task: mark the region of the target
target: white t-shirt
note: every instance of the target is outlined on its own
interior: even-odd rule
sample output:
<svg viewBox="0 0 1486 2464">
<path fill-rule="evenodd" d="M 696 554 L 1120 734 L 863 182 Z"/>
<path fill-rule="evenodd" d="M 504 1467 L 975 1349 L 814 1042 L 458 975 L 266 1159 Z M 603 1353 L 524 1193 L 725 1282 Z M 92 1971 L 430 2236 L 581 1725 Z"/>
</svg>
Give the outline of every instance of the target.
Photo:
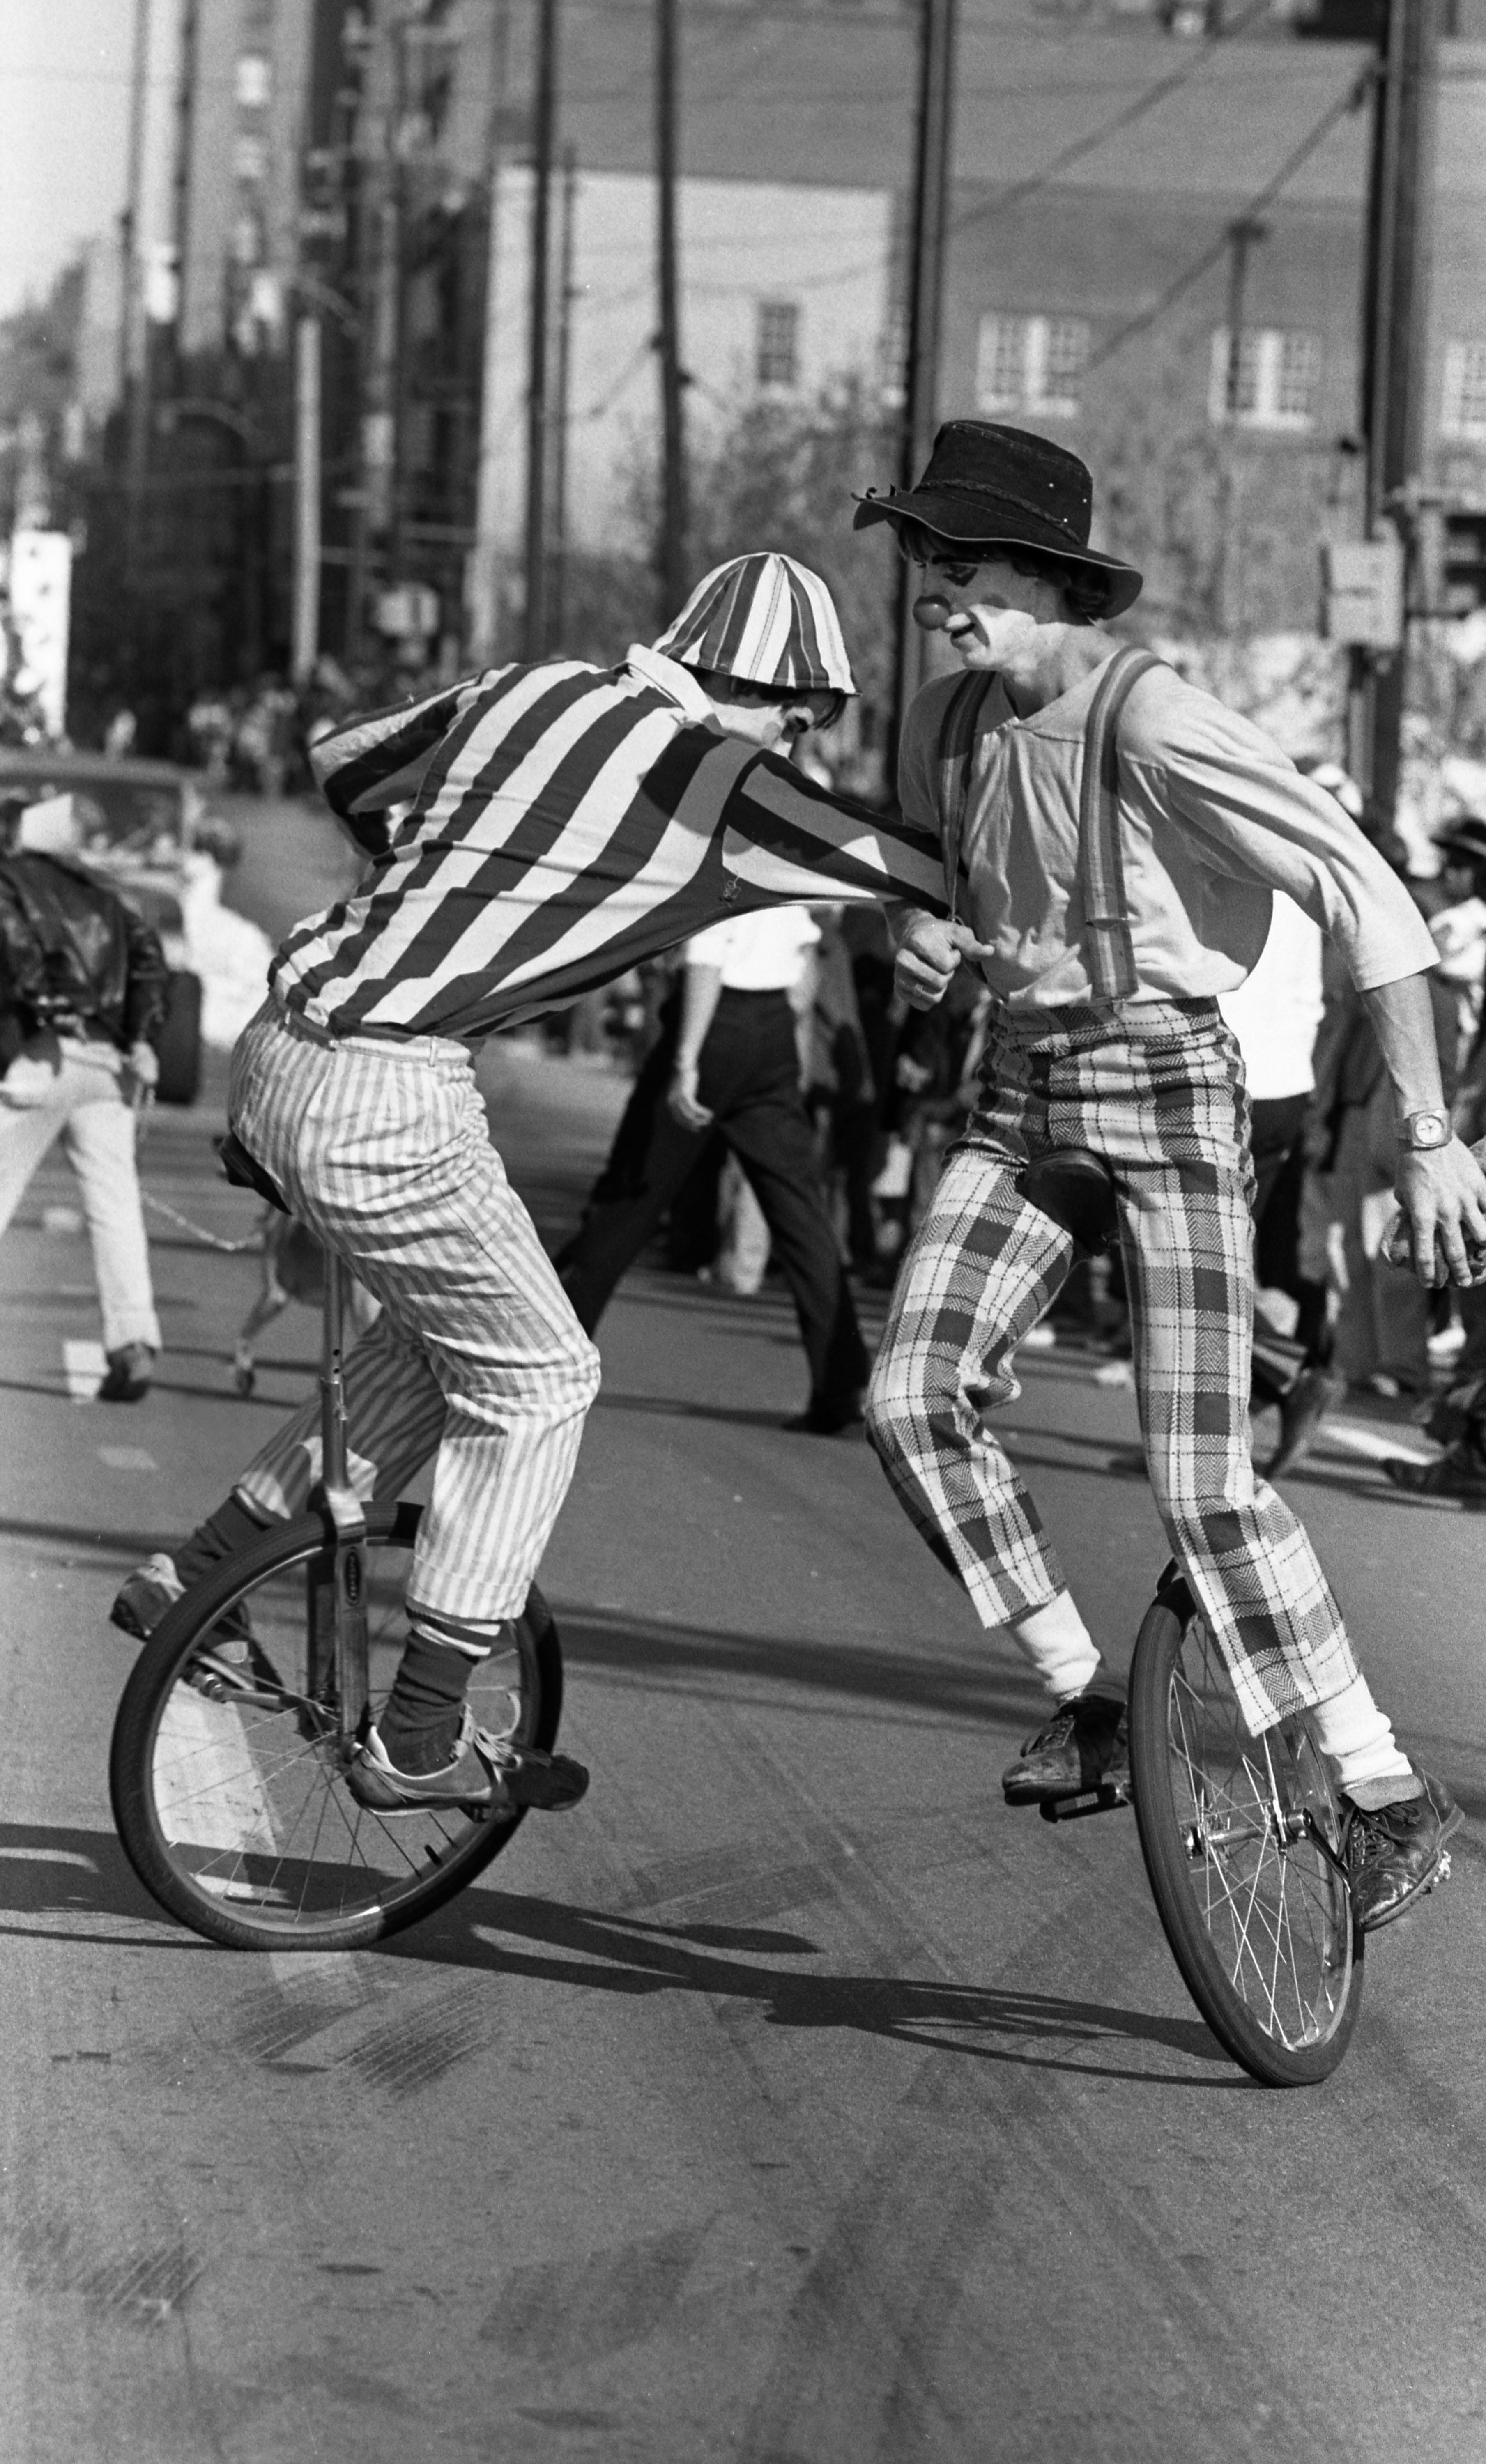
<svg viewBox="0 0 1486 2464">
<path fill-rule="evenodd" d="M 1257 962 L 1242 986 L 1219 996 L 1220 1012 L 1240 1045 L 1251 1100 L 1275 1101 L 1313 1090 L 1316 1082 L 1312 1057 L 1322 1014 L 1322 934 L 1285 893 L 1275 891 L 1271 929 Z"/>
<path fill-rule="evenodd" d="M 801 979 L 810 949 L 821 940 L 820 931 L 807 908 L 787 905 L 727 919 L 692 937 L 685 946 L 685 965 L 721 969 L 722 989 L 743 991 L 791 990 Z"/>
</svg>

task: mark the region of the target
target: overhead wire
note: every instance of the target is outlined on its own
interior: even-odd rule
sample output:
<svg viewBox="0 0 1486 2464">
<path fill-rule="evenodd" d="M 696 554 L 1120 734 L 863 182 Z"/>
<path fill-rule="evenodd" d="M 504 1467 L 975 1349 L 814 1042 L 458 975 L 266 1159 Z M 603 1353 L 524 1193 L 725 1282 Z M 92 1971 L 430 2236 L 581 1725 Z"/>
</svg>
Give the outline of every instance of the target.
<svg viewBox="0 0 1486 2464">
<path fill-rule="evenodd" d="M 1221 32 L 1204 39 L 1195 57 L 1162 78 L 1091 132 L 1064 146 L 1043 168 L 954 216 L 949 225 L 950 231 L 958 231 L 978 220 L 995 217 L 1013 209 L 1057 179 L 1060 173 L 1142 118 L 1205 69 L 1220 45 L 1228 43 L 1271 6 L 1271 0 L 1252 0 L 1248 10 Z"/>
<path fill-rule="evenodd" d="M 1342 96 L 1336 99 L 1266 184 L 1250 198 L 1217 239 L 1186 268 L 1150 306 L 1130 319 L 1092 353 L 1084 367 L 1085 376 L 1109 360 L 1130 341 L 1150 326 L 1227 253 L 1232 220 L 1251 221 L 1277 197 L 1293 176 L 1318 148 L 1342 116 L 1359 108 L 1374 77 L 1369 69 Z"/>
</svg>

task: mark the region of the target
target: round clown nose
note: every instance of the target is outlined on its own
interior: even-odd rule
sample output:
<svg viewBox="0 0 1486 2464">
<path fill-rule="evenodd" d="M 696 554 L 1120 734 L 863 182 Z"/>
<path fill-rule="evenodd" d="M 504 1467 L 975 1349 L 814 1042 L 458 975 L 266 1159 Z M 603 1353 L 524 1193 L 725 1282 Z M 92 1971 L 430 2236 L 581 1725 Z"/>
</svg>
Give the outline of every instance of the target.
<svg viewBox="0 0 1486 2464">
<path fill-rule="evenodd" d="M 914 621 L 922 629 L 931 631 L 943 629 L 947 626 L 952 612 L 948 602 L 938 594 L 922 595 L 915 601 L 912 611 Z"/>
</svg>

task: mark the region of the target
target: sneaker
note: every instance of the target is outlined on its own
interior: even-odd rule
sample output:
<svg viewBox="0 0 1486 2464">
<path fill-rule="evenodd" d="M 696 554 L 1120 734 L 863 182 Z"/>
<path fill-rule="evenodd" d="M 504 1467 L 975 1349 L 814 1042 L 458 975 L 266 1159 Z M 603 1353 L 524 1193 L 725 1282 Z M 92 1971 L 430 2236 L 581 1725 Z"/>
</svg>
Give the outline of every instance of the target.
<svg viewBox="0 0 1486 2464">
<path fill-rule="evenodd" d="M 1342 1796 L 1351 1815 L 1345 1854 L 1354 1907 L 1364 1932 L 1373 1931 L 1402 1916 L 1416 1899 L 1449 1877 L 1451 1862 L 1445 1844 L 1464 1819 L 1443 1781 L 1422 1771 L 1423 1794 L 1372 1812 Z"/>
<path fill-rule="evenodd" d="M 1344 1399 L 1347 1382 L 1340 1375 L 1324 1369 L 1316 1368 L 1303 1370 L 1280 1406 L 1281 1441 L 1264 1475 L 1271 1481 L 1291 1471 L 1306 1454 L 1327 1414 Z"/>
<path fill-rule="evenodd" d="M 1486 1464 L 1474 1443 L 1458 1443 L 1435 1460 L 1425 1463 L 1409 1458 L 1387 1458 L 1381 1467 L 1394 1486 L 1414 1494 L 1458 1499 L 1476 1506 L 1486 1506 Z"/>
<path fill-rule="evenodd" d="M 1002 1784 L 1007 1803 L 1014 1806 L 1055 1801 L 1104 1786 L 1129 1791 L 1128 1714 L 1124 1704 L 1105 1696 L 1077 1695 L 1061 1703 L 1050 1723 L 1024 1743 L 1018 1758 L 1003 1774 Z"/>
<path fill-rule="evenodd" d="M 114 1402 L 133 1402 L 143 1398 L 149 1389 L 154 1357 L 153 1350 L 142 1342 L 121 1347 L 107 1353 L 108 1371 L 98 1391 L 97 1399 Z"/>
<path fill-rule="evenodd" d="M 148 1639 L 170 1608 L 184 1596 L 186 1588 L 169 1554 L 160 1551 L 134 1570 L 123 1582 L 112 1604 L 109 1620 L 119 1629 L 141 1642 Z M 239 1605 L 226 1612 L 213 1630 L 216 1638 L 243 1645 L 243 1658 L 254 1638 L 247 1611 Z"/>
<path fill-rule="evenodd" d="M 572 1758 L 500 1740 L 478 1728 L 468 1706 L 464 1706 L 455 1754 L 449 1764 L 430 1773 L 406 1774 L 389 1760 L 374 1724 L 346 1772 L 349 1792 L 359 1804 L 384 1815 L 398 1815 L 434 1806 L 508 1815 L 521 1807 L 560 1811 L 576 1804 L 588 1789 L 588 1771 Z"/>
</svg>

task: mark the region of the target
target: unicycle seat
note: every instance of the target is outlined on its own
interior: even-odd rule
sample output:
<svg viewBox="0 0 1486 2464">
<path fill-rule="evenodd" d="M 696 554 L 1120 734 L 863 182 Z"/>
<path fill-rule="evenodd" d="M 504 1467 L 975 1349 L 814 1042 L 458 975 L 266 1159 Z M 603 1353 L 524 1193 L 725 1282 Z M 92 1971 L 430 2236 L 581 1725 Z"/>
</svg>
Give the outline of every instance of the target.
<svg viewBox="0 0 1486 2464">
<path fill-rule="evenodd" d="M 230 1129 L 217 1144 L 218 1159 L 225 1177 L 233 1187 L 250 1188 L 280 1213 L 289 1215 L 293 1212 L 278 1186 L 239 1139 L 235 1132 Z"/>
<path fill-rule="evenodd" d="M 1092 1151 L 1074 1146 L 1054 1147 L 1029 1160 L 1018 1177 L 1019 1193 L 1031 1204 L 1064 1229 L 1086 1255 L 1097 1255 L 1116 1245 L 1120 1231 L 1114 1177 L 1108 1164 Z"/>
</svg>

